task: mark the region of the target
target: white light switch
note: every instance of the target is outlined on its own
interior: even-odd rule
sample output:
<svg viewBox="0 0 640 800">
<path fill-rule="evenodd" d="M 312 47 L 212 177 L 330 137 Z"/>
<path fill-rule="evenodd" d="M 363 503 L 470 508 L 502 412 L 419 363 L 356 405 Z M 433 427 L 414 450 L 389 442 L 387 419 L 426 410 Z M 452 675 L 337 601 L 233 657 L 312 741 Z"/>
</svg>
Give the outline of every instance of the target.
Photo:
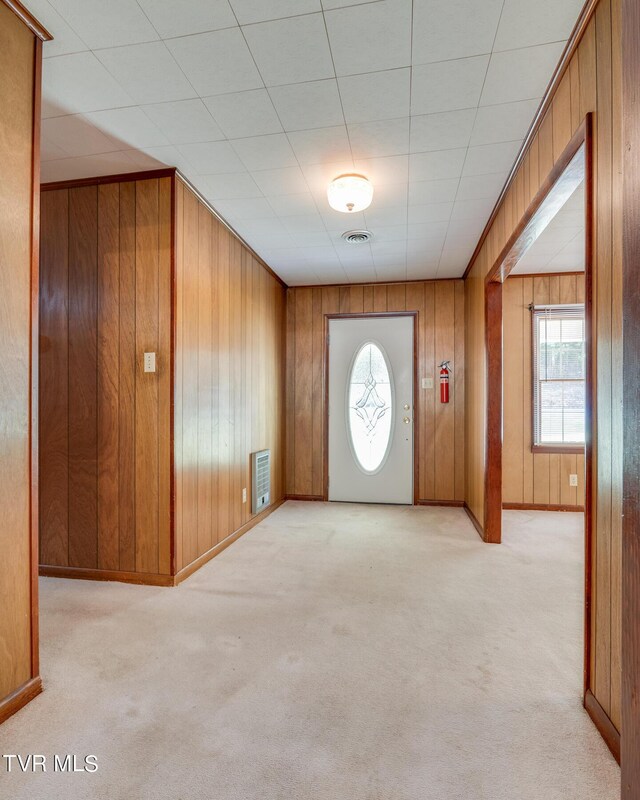
<svg viewBox="0 0 640 800">
<path fill-rule="evenodd" d="M 578 475 L 576 474 L 570 474 L 569 477 L 570 481 L 569 479 L 570 486 L 575 487 L 579 486 L 578 485 Z"/>
<path fill-rule="evenodd" d="M 155 373 L 156 369 L 156 352 L 144 352 L 144 373 Z"/>
<path fill-rule="evenodd" d="M 245 488 L 243 488 L 242 493 L 242 502 L 245 503 L 246 503 L 247 499 L 247 489 Z"/>
<path fill-rule="evenodd" d="M 422 383 L 421 381 L 422 389 L 433 389 L 433 378 L 429 377 L 425 378 L 422 378 Z"/>
</svg>

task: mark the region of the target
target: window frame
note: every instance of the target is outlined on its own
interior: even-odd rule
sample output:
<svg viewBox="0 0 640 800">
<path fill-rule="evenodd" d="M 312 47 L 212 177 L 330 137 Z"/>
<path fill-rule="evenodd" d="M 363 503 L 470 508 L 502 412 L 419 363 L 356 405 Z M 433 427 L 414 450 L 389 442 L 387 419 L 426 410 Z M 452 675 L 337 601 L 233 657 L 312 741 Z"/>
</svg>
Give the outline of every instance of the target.
<svg viewBox="0 0 640 800">
<path fill-rule="evenodd" d="M 537 413 L 539 413 L 539 404 L 536 400 L 539 390 L 540 381 L 537 372 L 539 345 L 537 320 L 545 314 L 550 312 L 555 318 L 575 317 L 578 310 L 582 311 L 581 317 L 586 326 L 586 310 L 585 303 L 571 303 L 558 304 L 530 305 L 531 317 L 531 435 L 531 453 L 537 453 L 578 454 L 586 452 L 586 442 L 574 443 L 541 443 L 536 441 L 536 433 L 539 427 L 537 423 Z M 587 365 L 585 362 L 585 372 L 583 380 L 585 390 L 585 417 L 587 404 Z M 585 358 L 587 357 L 586 344 L 586 328 L 584 340 L 585 352 Z M 585 439 L 587 432 L 585 419 Z"/>
</svg>

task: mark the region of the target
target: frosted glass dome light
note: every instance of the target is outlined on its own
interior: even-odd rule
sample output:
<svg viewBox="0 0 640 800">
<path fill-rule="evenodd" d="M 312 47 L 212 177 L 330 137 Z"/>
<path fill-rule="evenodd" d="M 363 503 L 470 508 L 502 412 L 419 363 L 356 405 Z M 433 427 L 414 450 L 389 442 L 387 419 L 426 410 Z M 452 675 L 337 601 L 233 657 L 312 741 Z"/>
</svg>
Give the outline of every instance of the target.
<svg viewBox="0 0 640 800">
<path fill-rule="evenodd" d="M 373 196 L 373 186 L 364 176 L 355 174 L 344 174 L 334 179 L 329 186 L 327 191 L 329 205 L 335 210 L 346 213 L 358 212 L 364 210 L 371 204 Z"/>
</svg>

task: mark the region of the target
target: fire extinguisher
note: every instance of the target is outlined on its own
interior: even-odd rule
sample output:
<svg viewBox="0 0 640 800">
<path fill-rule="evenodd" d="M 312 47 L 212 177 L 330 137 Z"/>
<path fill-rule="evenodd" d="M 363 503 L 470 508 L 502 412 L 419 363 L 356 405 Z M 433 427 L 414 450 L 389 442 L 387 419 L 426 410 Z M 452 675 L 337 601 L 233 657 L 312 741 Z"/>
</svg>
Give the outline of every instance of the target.
<svg viewBox="0 0 640 800">
<path fill-rule="evenodd" d="M 440 370 L 440 399 L 441 403 L 449 403 L 449 378 L 451 370 L 449 369 L 450 361 L 446 360 L 439 364 Z"/>
</svg>

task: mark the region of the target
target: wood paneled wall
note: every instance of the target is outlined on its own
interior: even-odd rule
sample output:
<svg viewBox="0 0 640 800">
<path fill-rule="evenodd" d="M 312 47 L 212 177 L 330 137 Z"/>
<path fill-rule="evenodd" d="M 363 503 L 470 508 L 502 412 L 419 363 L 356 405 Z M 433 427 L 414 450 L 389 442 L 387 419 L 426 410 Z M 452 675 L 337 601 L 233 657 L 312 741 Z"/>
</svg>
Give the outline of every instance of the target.
<svg viewBox="0 0 640 800">
<path fill-rule="evenodd" d="M 461 280 L 442 281 L 363 285 L 290 288 L 287 293 L 287 493 L 292 496 L 322 497 L 324 492 L 323 461 L 325 413 L 324 405 L 325 389 L 324 361 L 325 357 L 324 315 L 337 313 L 362 314 L 374 312 L 418 311 L 417 394 L 418 437 L 415 450 L 419 470 L 418 496 L 421 501 L 463 502 L 464 496 L 464 386 L 465 364 L 464 335 L 464 286 Z M 451 401 L 447 406 L 439 403 L 438 364 L 447 359 L 452 362 Z M 434 389 L 420 389 L 421 378 L 431 376 L 434 380 Z"/>
<path fill-rule="evenodd" d="M 484 279 L 549 170 L 589 111 L 594 113 L 594 268 L 595 420 L 593 494 L 593 561 L 591 618 L 591 656 L 589 690 L 619 731 L 620 721 L 621 588 L 622 432 L 622 359 L 621 156 L 621 127 L 620 0 L 600 0 L 506 195 L 466 281 L 467 314 L 466 343 L 467 364 L 466 405 L 466 502 L 478 521 L 484 518 L 484 455 L 486 404 L 484 377 Z"/>
<path fill-rule="evenodd" d="M 176 314 L 175 417 L 176 569 L 185 569 L 255 518 L 251 511 L 251 490 L 250 453 L 267 448 L 271 450 L 271 505 L 281 502 L 284 494 L 284 418 L 285 288 L 178 178 L 176 185 Z M 246 502 L 241 498 L 246 488 Z"/>
<path fill-rule="evenodd" d="M 170 520 L 171 293 L 171 176 L 158 179 L 105 183 L 43 191 L 41 223 L 40 328 L 40 555 L 41 565 L 126 574 L 169 575 L 171 571 Z M 143 373 L 143 352 L 157 352 L 157 373 Z"/>
<path fill-rule="evenodd" d="M 33 357 L 33 338 L 37 325 L 37 272 L 40 87 L 41 41 L 9 7 L 0 1 L 0 101 L 3 111 L 0 120 L 0 404 L 2 419 L 0 430 L 0 654 L 0 723 L 39 692 L 37 576 L 37 416 L 35 410 L 37 386 L 37 359 Z"/>
<path fill-rule="evenodd" d="M 582 507 L 584 503 L 585 473 L 585 459 L 583 454 L 532 453 L 532 320 L 529 305 L 584 303 L 584 274 L 571 274 L 562 276 L 509 277 L 503 287 L 503 472 L 503 504 L 567 506 Z M 578 474 L 578 487 L 570 487 L 569 474 Z"/>
</svg>

